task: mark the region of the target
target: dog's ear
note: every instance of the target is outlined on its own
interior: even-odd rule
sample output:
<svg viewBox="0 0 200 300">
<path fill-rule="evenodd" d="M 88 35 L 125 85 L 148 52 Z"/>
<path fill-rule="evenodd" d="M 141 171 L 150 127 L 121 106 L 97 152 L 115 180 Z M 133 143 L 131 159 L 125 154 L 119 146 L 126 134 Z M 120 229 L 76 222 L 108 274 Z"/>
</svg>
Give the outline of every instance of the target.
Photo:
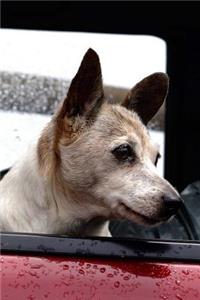
<svg viewBox="0 0 200 300">
<path fill-rule="evenodd" d="M 163 103 L 167 95 L 169 83 L 169 79 L 166 73 L 155 73 L 145 78 L 134 86 L 128 94 L 125 99 L 121 104 L 128 109 L 135 111 L 140 117 L 142 121 L 145 125 L 149 122 L 156 113 Z"/>
<path fill-rule="evenodd" d="M 99 58 L 97 54 L 93 49 L 89 49 L 84 56 L 78 71 L 73 79 L 69 88 L 67 96 L 59 113 L 59 117 L 64 118 L 65 116 L 69 118 L 79 116 L 84 116 L 88 118 L 96 112 L 102 103 L 104 95 L 103 94 L 103 86 L 102 81 L 101 68 Z"/>
</svg>

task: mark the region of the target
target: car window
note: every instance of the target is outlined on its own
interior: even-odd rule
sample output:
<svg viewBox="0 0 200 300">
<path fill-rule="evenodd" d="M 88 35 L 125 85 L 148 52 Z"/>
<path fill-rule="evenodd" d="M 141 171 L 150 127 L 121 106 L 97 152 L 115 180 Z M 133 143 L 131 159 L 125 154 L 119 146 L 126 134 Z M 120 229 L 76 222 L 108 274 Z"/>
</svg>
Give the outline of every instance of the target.
<svg viewBox="0 0 200 300">
<path fill-rule="evenodd" d="M 155 72 L 166 72 L 166 44 L 162 39 L 152 36 L 105 34 L 39 31 L 0 29 L 0 36 L 1 43 L 0 54 L 0 127 L 4 129 L 0 134 L 0 171 L 11 167 L 14 163 L 25 151 L 29 144 L 39 136 L 41 131 L 65 96 L 71 80 L 76 73 L 83 55 L 87 49 L 91 47 L 98 52 L 101 62 L 106 97 L 113 102 L 120 102 L 132 86 L 145 77 Z M 198 204 L 200 192 L 199 182 L 194 182 L 182 193 L 185 203 L 184 210 L 180 213 L 170 222 L 151 229 L 125 221 L 114 220 L 110 224 L 110 230 L 114 236 L 158 238 L 167 239 L 199 239 L 200 231 L 200 213 Z M 150 134 L 153 140 L 160 145 L 161 156 L 157 167 L 160 175 L 164 175 L 164 123 L 165 107 L 164 104 L 149 124 Z"/>
</svg>

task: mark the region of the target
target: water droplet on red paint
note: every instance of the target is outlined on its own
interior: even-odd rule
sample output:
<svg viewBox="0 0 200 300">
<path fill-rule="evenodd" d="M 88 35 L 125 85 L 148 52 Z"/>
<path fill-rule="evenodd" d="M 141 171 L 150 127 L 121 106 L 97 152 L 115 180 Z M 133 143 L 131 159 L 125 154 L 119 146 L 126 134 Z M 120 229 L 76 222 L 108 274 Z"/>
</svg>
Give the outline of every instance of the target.
<svg viewBox="0 0 200 300">
<path fill-rule="evenodd" d="M 182 270 L 182 273 L 185 275 L 189 275 L 189 270 Z"/>
<path fill-rule="evenodd" d="M 100 272 L 103 273 L 107 270 L 104 268 L 100 268 Z"/>
<path fill-rule="evenodd" d="M 24 260 L 24 266 L 30 265 L 29 264 L 29 260 L 30 259 L 26 258 Z"/>
<path fill-rule="evenodd" d="M 38 272 L 29 271 L 29 274 L 32 276 L 39 278 L 38 274 L 36 273 Z"/>
<path fill-rule="evenodd" d="M 87 263 L 86 265 L 86 269 L 89 269 L 91 266 L 92 265 Z"/>
<path fill-rule="evenodd" d="M 167 296 L 163 295 L 162 295 L 159 297 L 163 300 L 167 300 L 169 298 Z"/>
<path fill-rule="evenodd" d="M 131 278 L 128 276 L 124 276 L 123 279 L 127 281 L 128 280 Z"/>
<path fill-rule="evenodd" d="M 160 283 L 158 282 L 156 282 L 156 286 L 160 286 Z"/>
<path fill-rule="evenodd" d="M 69 268 L 69 266 L 67 265 L 63 265 L 63 270 L 68 270 Z"/>
<path fill-rule="evenodd" d="M 179 300 L 183 300 L 183 298 L 178 294 L 176 294 L 176 298 Z"/>
<path fill-rule="evenodd" d="M 175 280 L 176 285 L 180 286 L 181 282 L 180 280 Z"/>
<path fill-rule="evenodd" d="M 24 272 L 20 271 L 18 274 L 19 277 L 23 277 L 25 275 Z"/>
<path fill-rule="evenodd" d="M 31 265 L 31 269 L 39 269 L 44 266 L 41 264 L 33 264 L 35 265 Z"/>
<path fill-rule="evenodd" d="M 106 276 L 109 277 L 113 277 L 113 274 L 110 273 Z"/>
<path fill-rule="evenodd" d="M 62 281 L 62 285 L 63 284 L 67 286 L 69 286 L 69 283 L 64 281 Z"/>
<path fill-rule="evenodd" d="M 118 288 L 120 286 L 120 282 L 118 281 L 117 280 L 114 284 L 115 288 Z"/>
<path fill-rule="evenodd" d="M 84 270 L 80 269 L 79 272 L 79 273 L 83 275 L 84 274 L 85 274 Z"/>
<path fill-rule="evenodd" d="M 64 299 L 66 297 L 68 297 L 69 293 L 68 292 L 64 292 L 63 295 Z"/>
</svg>

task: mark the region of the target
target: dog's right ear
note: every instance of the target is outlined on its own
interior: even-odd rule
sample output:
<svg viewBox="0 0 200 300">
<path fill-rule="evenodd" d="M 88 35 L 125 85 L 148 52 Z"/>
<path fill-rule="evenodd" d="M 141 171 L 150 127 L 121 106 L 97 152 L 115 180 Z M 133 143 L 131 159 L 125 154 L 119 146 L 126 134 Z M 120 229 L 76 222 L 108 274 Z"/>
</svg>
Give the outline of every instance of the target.
<svg viewBox="0 0 200 300">
<path fill-rule="evenodd" d="M 97 54 L 93 49 L 89 49 L 84 56 L 78 71 L 72 81 L 66 98 L 59 113 L 58 117 L 61 118 L 67 117 L 68 118 L 80 116 L 83 116 L 88 119 L 91 118 L 98 109 L 102 103 L 104 97 L 102 80 L 101 69 L 99 58 Z"/>
</svg>

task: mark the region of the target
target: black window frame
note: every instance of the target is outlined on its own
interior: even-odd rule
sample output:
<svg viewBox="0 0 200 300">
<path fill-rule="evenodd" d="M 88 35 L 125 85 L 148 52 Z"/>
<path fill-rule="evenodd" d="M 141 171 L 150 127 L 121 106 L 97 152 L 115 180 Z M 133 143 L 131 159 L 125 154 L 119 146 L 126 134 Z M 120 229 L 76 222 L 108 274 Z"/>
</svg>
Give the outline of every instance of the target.
<svg viewBox="0 0 200 300">
<path fill-rule="evenodd" d="M 105 259 L 107 258 L 118 259 L 144 260 L 159 261 L 200 263 L 200 242 L 188 241 L 167 241 L 151 240 L 127 238 L 90 237 L 80 238 L 75 238 L 64 236 L 39 234 L 19 233 L 1 233 L 1 254 L 39 256 L 53 256 L 76 257 L 100 258 Z"/>
</svg>

